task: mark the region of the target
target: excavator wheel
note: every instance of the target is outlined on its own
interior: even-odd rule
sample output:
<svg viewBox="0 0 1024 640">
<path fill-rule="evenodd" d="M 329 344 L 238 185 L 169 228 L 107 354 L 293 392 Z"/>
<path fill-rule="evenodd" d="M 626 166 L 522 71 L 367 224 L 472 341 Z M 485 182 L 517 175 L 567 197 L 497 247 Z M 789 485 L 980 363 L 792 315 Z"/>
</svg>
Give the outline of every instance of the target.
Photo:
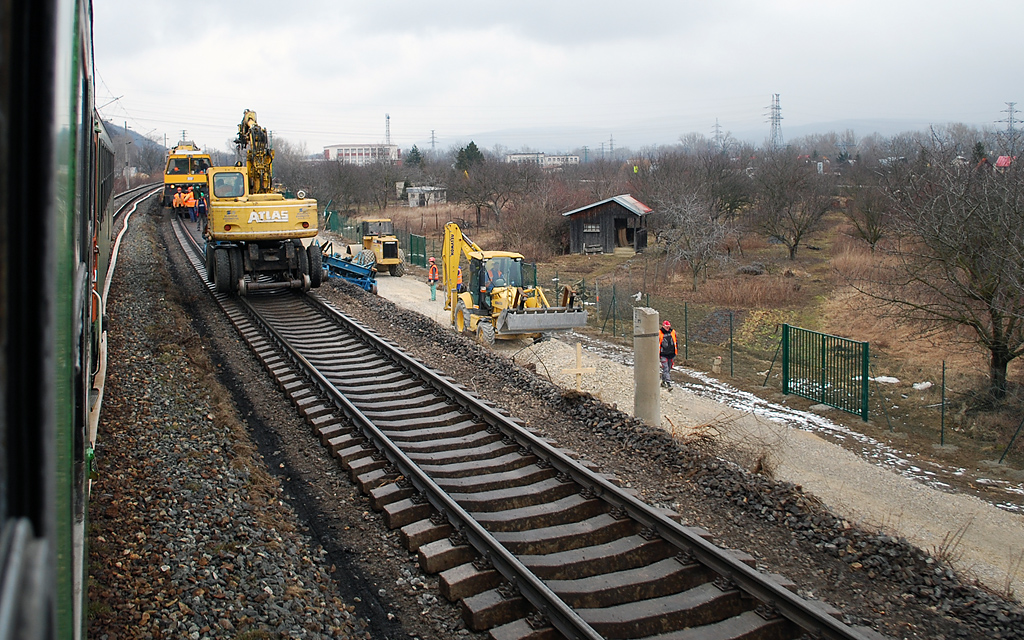
<svg viewBox="0 0 1024 640">
<path fill-rule="evenodd" d="M 309 275 L 310 271 L 309 255 L 305 248 L 299 240 L 291 240 L 295 251 L 298 267 L 299 275 L 300 279 L 302 276 Z"/>
<path fill-rule="evenodd" d="M 392 277 L 402 277 L 405 273 L 405 263 L 396 263 L 398 264 L 389 265 L 389 272 Z"/>
<path fill-rule="evenodd" d="M 231 268 L 227 249 L 216 249 L 213 254 L 215 290 L 219 293 L 230 293 L 233 282 L 231 278 Z"/>
<path fill-rule="evenodd" d="M 468 327 L 468 316 L 467 309 L 464 302 L 460 300 L 457 304 L 455 315 L 455 328 L 458 333 L 464 333 Z"/>
<path fill-rule="evenodd" d="M 495 339 L 495 334 L 492 325 L 488 322 L 479 322 L 477 329 L 477 340 L 482 344 L 486 346 L 493 346 Z"/>
<path fill-rule="evenodd" d="M 311 287 L 316 288 L 321 287 L 323 276 L 323 265 L 322 263 L 323 255 L 318 245 L 311 245 L 308 249 L 308 253 L 309 275 L 311 283 Z"/>
</svg>

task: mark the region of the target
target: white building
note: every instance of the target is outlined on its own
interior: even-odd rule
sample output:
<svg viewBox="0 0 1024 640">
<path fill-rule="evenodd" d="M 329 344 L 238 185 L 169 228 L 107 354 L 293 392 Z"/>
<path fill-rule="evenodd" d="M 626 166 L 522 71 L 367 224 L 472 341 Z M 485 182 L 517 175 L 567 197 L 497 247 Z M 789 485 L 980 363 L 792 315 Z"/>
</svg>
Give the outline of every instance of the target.
<svg viewBox="0 0 1024 640">
<path fill-rule="evenodd" d="M 409 187 L 406 191 L 408 199 L 408 207 L 414 207 L 428 206 L 446 203 L 446 189 L 442 187 L 423 186 L 425 187 Z"/>
<path fill-rule="evenodd" d="M 334 160 L 348 164 L 363 165 L 379 162 L 391 162 L 396 164 L 401 161 L 401 149 L 396 145 L 374 144 L 341 144 L 324 147 L 324 159 L 329 160 Z"/>
<path fill-rule="evenodd" d="M 579 155 L 550 155 L 540 152 L 530 152 L 528 153 L 514 153 L 506 155 L 506 162 L 511 163 L 527 163 L 536 164 L 543 168 L 559 167 L 569 165 L 578 165 L 580 161 Z"/>
</svg>

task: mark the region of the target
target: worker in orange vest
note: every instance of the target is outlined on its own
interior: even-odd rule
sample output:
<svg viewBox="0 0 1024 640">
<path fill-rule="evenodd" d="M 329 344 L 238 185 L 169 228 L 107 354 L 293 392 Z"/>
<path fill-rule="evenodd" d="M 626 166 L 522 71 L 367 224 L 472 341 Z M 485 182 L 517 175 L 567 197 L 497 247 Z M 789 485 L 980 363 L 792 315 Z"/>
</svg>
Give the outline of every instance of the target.
<svg viewBox="0 0 1024 640">
<path fill-rule="evenodd" d="M 429 257 L 429 264 L 427 281 L 430 286 L 430 290 L 431 294 L 430 301 L 436 301 L 436 293 L 437 283 L 439 280 L 439 271 L 434 257 Z"/>
<path fill-rule="evenodd" d="M 192 222 L 196 222 L 196 200 L 193 192 L 193 188 L 189 187 L 183 198 L 183 206 L 187 209 Z"/>
<path fill-rule="evenodd" d="M 457 267 L 456 293 L 463 293 L 463 276 L 461 267 Z"/>
<path fill-rule="evenodd" d="M 659 352 L 661 367 L 661 386 L 667 388 L 670 392 L 672 388 L 670 373 L 678 352 L 678 345 L 677 336 L 670 322 L 667 320 L 662 323 L 662 327 L 659 332 L 659 343 L 660 347 Z"/>
<path fill-rule="evenodd" d="M 178 187 L 176 192 L 173 197 L 172 202 L 172 210 L 177 214 L 179 209 L 182 205 L 182 201 L 183 195 L 180 187 Z"/>
</svg>

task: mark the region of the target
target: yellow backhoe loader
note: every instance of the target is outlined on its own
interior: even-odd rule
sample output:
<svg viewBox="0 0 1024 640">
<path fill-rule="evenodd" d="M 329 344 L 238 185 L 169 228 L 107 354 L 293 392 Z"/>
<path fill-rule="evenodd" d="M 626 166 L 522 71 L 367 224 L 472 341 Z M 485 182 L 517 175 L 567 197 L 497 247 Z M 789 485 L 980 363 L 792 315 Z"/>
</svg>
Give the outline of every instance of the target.
<svg viewBox="0 0 1024 640">
<path fill-rule="evenodd" d="M 572 291 L 568 286 L 563 289 L 560 300 L 561 306 L 551 306 L 541 288 L 524 284 L 522 268 L 523 256 L 517 253 L 502 251 L 485 251 L 463 234 L 457 223 L 450 222 L 445 225 L 444 245 L 442 251 L 442 279 L 445 296 L 445 308 L 451 311 L 451 322 L 459 333 L 472 332 L 482 344 L 493 344 L 495 339 L 540 338 L 546 333 L 585 326 L 587 317 L 586 311 L 577 305 Z M 460 264 L 466 257 L 461 287 L 458 283 Z"/>
</svg>

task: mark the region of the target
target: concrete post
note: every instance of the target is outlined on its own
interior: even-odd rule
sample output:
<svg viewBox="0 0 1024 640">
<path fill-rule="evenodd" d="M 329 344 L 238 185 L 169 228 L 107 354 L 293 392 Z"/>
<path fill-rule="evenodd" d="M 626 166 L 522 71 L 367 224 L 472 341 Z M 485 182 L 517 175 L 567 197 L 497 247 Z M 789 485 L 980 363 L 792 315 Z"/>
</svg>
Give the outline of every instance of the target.
<svg viewBox="0 0 1024 640">
<path fill-rule="evenodd" d="M 659 337 L 659 312 L 655 309 L 643 307 L 634 307 L 634 416 L 653 426 L 661 426 L 660 397 L 660 369 L 658 335 Z"/>
</svg>

